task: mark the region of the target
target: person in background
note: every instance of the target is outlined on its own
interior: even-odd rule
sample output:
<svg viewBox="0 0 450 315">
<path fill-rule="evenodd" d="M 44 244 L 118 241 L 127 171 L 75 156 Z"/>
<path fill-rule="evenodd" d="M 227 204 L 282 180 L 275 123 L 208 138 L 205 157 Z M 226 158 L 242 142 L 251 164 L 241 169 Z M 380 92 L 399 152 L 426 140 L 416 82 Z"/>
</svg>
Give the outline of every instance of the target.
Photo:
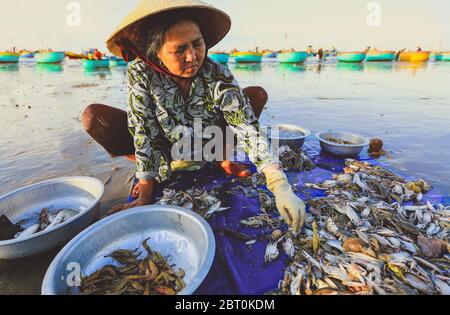
<svg viewBox="0 0 450 315">
<path fill-rule="evenodd" d="M 324 52 L 323 54 L 323 50 L 321 47 L 318 51 L 319 60 L 322 61 L 323 60 Z"/>
<path fill-rule="evenodd" d="M 101 60 L 103 56 L 101 52 L 97 49 L 95 49 L 93 54 L 93 58 L 97 60 Z"/>
</svg>

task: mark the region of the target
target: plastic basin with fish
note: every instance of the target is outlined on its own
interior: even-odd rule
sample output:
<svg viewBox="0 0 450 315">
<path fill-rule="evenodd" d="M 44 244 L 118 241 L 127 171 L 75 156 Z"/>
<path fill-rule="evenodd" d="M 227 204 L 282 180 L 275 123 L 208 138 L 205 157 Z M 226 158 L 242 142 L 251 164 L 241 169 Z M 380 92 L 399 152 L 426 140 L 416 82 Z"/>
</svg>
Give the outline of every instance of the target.
<svg viewBox="0 0 450 315">
<path fill-rule="evenodd" d="M 309 130 L 295 125 L 289 124 L 280 124 L 282 125 L 269 126 L 267 129 L 268 138 L 270 139 L 272 146 L 276 147 L 276 141 L 278 141 L 278 147 L 284 146 L 288 146 L 292 148 L 296 147 L 297 148 L 301 148 L 305 142 L 305 138 L 309 136 L 311 133 Z"/>
<path fill-rule="evenodd" d="M 31 218 L 37 220 L 41 210 L 46 207 L 52 209 L 72 209 L 80 212 L 75 216 L 47 231 L 42 231 L 19 239 L 15 239 L 0 241 L 0 259 L 13 259 L 26 257 L 42 253 L 64 244 L 96 220 L 98 215 L 99 204 L 104 192 L 104 186 L 102 182 L 97 179 L 89 177 L 66 177 L 46 181 L 31 185 L 17 190 L 0 197 L 0 215 L 5 215 L 14 223 Z"/>
<path fill-rule="evenodd" d="M 192 294 L 203 281 L 211 268 L 215 253 L 215 239 L 211 228 L 205 219 L 192 211 L 178 207 L 162 205 L 152 205 L 137 208 L 110 216 L 91 226 L 78 235 L 61 250 L 51 264 L 46 273 L 42 286 L 42 295 L 67 295 L 70 289 L 75 295 L 78 289 L 76 281 L 73 281 L 74 272 L 80 271 L 82 276 L 87 276 L 107 265 L 113 263 L 112 259 L 104 257 L 119 249 L 133 250 L 139 247 L 144 239 L 149 238 L 148 245 L 154 250 L 167 257 L 169 264 L 173 264 L 175 270 L 182 268 L 185 272 L 185 280 L 186 286 L 179 294 L 184 295 Z M 141 252 L 146 252 L 141 246 Z"/>
<path fill-rule="evenodd" d="M 351 133 L 336 131 L 323 131 L 316 134 L 316 137 L 319 139 L 321 148 L 325 153 L 330 154 L 341 157 L 355 157 L 359 155 L 364 147 L 368 145 L 368 141 L 364 137 Z M 328 140 L 332 138 L 345 141 L 352 144 L 346 144 L 338 143 Z"/>
</svg>

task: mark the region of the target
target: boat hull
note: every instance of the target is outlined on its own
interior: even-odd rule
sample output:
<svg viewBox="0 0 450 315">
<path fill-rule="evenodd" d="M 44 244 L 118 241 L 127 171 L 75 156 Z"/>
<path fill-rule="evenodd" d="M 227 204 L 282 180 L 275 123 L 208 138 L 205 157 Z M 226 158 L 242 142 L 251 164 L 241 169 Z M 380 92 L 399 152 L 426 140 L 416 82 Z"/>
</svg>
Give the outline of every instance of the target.
<svg viewBox="0 0 450 315">
<path fill-rule="evenodd" d="M 96 69 L 105 68 L 109 68 L 110 62 L 111 61 L 107 59 L 97 60 L 88 59 L 84 59 L 83 58 L 82 63 L 85 69 L 89 70 Z"/>
<path fill-rule="evenodd" d="M 20 56 L 19 54 L 7 53 L 0 53 L 0 63 L 18 63 L 19 61 Z"/>
<path fill-rule="evenodd" d="M 401 54 L 400 52 L 399 59 L 400 61 L 415 62 L 425 62 L 429 60 L 431 52 L 403 52 Z"/>
<path fill-rule="evenodd" d="M 366 53 L 360 52 L 355 52 L 353 53 L 339 53 L 337 56 L 337 60 L 341 62 L 346 62 L 359 63 L 363 62 L 366 58 Z"/>
<path fill-rule="evenodd" d="M 66 52 L 65 55 L 67 57 L 70 59 L 74 60 L 87 59 L 87 56 L 82 54 L 78 54 L 71 52 Z"/>
<path fill-rule="evenodd" d="M 435 58 L 436 61 L 450 61 L 450 52 L 445 52 L 441 53 L 436 53 Z"/>
<path fill-rule="evenodd" d="M 234 53 L 235 62 L 238 63 L 261 63 L 263 54 L 253 53 L 236 53 L 235 55 Z"/>
<path fill-rule="evenodd" d="M 34 57 L 34 53 L 32 52 L 28 52 L 30 53 L 23 53 L 19 56 L 22 58 L 32 58 Z"/>
<path fill-rule="evenodd" d="M 264 57 L 269 58 L 276 58 L 278 54 L 275 52 L 271 52 L 273 53 L 267 53 L 263 55 Z"/>
<path fill-rule="evenodd" d="M 288 52 L 284 53 L 279 53 L 277 56 L 277 58 L 280 63 L 301 63 L 305 61 L 308 56 L 308 53 L 306 52 Z"/>
<path fill-rule="evenodd" d="M 112 67 L 120 67 L 127 66 L 127 62 L 126 62 L 122 59 L 120 60 L 110 60 L 109 62 L 109 66 Z"/>
<path fill-rule="evenodd" d="M 229 57 L 230 55 L 226 53 L 211 53 L 207 55 L 216 62 L 220 63 L 225 64 L 229 62 Z"/>
<path fill-rule="evenodd" d="M 63 52 L 44 52 L 42 53 L 36 53 L 34 57 L 37 63 L 59 63 L 63 61 L 65 56 L 65 53 Z"/>
<path fill-rule="evenodd" d="M 395 58 L 395 52 L 380 52 L 382 53 L 367 54 L 366 59 L 366 61 L 372 62 L 381 61 L 393 61 Z"/>
</svg>

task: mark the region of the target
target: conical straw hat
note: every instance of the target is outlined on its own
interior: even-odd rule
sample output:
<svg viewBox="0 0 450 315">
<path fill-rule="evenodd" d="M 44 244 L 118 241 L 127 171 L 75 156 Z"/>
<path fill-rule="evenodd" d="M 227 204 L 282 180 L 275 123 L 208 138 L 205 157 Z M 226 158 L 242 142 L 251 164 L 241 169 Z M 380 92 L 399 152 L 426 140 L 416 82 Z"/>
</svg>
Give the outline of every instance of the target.
<svg viewBox="0 0 450 315">
<path fill-rule="evenodd" d="M 171 14 L 181 12 L 186 13 L 196 21 L 200 27 L 208 49 L 220 42 L 230 30 L 231 26 L 231 19 L 226 13 L 200 0 L 141 0 L 137 7 L 130 12 L 120 24 L 112 35 L 107 39 L 106 44 L 111 53 L 122 58 L 122 53 L 118 43 L 120 39 L 125 38 L 131 41 L 141 52 L 145 51 L 147 31 L 145 25 L 157 18 L 170 19 Z"/>
</svg>

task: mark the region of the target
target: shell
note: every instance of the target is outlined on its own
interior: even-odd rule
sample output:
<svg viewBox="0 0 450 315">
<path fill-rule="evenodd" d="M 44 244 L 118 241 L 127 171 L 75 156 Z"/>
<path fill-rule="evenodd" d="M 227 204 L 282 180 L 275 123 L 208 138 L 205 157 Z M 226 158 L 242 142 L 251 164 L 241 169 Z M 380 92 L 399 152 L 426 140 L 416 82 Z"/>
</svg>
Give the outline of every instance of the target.
<svg viewBox="0 0 450 315">
<path fill-rule="evenodd" d="M 326 223 L 325 227 L 327 231 L 336 237 L 340 237 L 341 233 L 340 234 L 339 229 L 331 217 L 328 217 L 326 221 Z"/>
<path fill-rule="evenodd" d="M 362 239 L 358 238 L 348 238 L 343 244 L 343 249 L 347 252 L 363 252 L 365 248 L 364 247 L 365 243 Z"/>
<path fill-rule="evenodd" d="M 279 254 L 279 251 L 277 247 L 277 242 L 269 242 L 266 248 L 265 253 L 265 262 L 268 263 L 272 262 L 273 261 L 278 258 Z"/>
<path fill-rule="evenodd" d="M 283 249 L 286 254 L 291 258 L 293 258 L 295 254 L 295 247 L 293 242 L 291 238 L 287 237 L 286 237 L 284 242 L 283 245 Z"/>
<path fill-rule="evenodd" d="M 283 232 L 281 230 L 277 229 L 276 229 L 272 231 L 271 237 L 273 240 L 277 240 L 283 236 Z"/>
<path fill-rule="evenodd" d="M 303 278 L 303 274 L 299 271 L 295 277 L 292 280 L 290 284 L 290 294 L 293 295 L 301 295 L 301 286 Z"/>
</svg>

